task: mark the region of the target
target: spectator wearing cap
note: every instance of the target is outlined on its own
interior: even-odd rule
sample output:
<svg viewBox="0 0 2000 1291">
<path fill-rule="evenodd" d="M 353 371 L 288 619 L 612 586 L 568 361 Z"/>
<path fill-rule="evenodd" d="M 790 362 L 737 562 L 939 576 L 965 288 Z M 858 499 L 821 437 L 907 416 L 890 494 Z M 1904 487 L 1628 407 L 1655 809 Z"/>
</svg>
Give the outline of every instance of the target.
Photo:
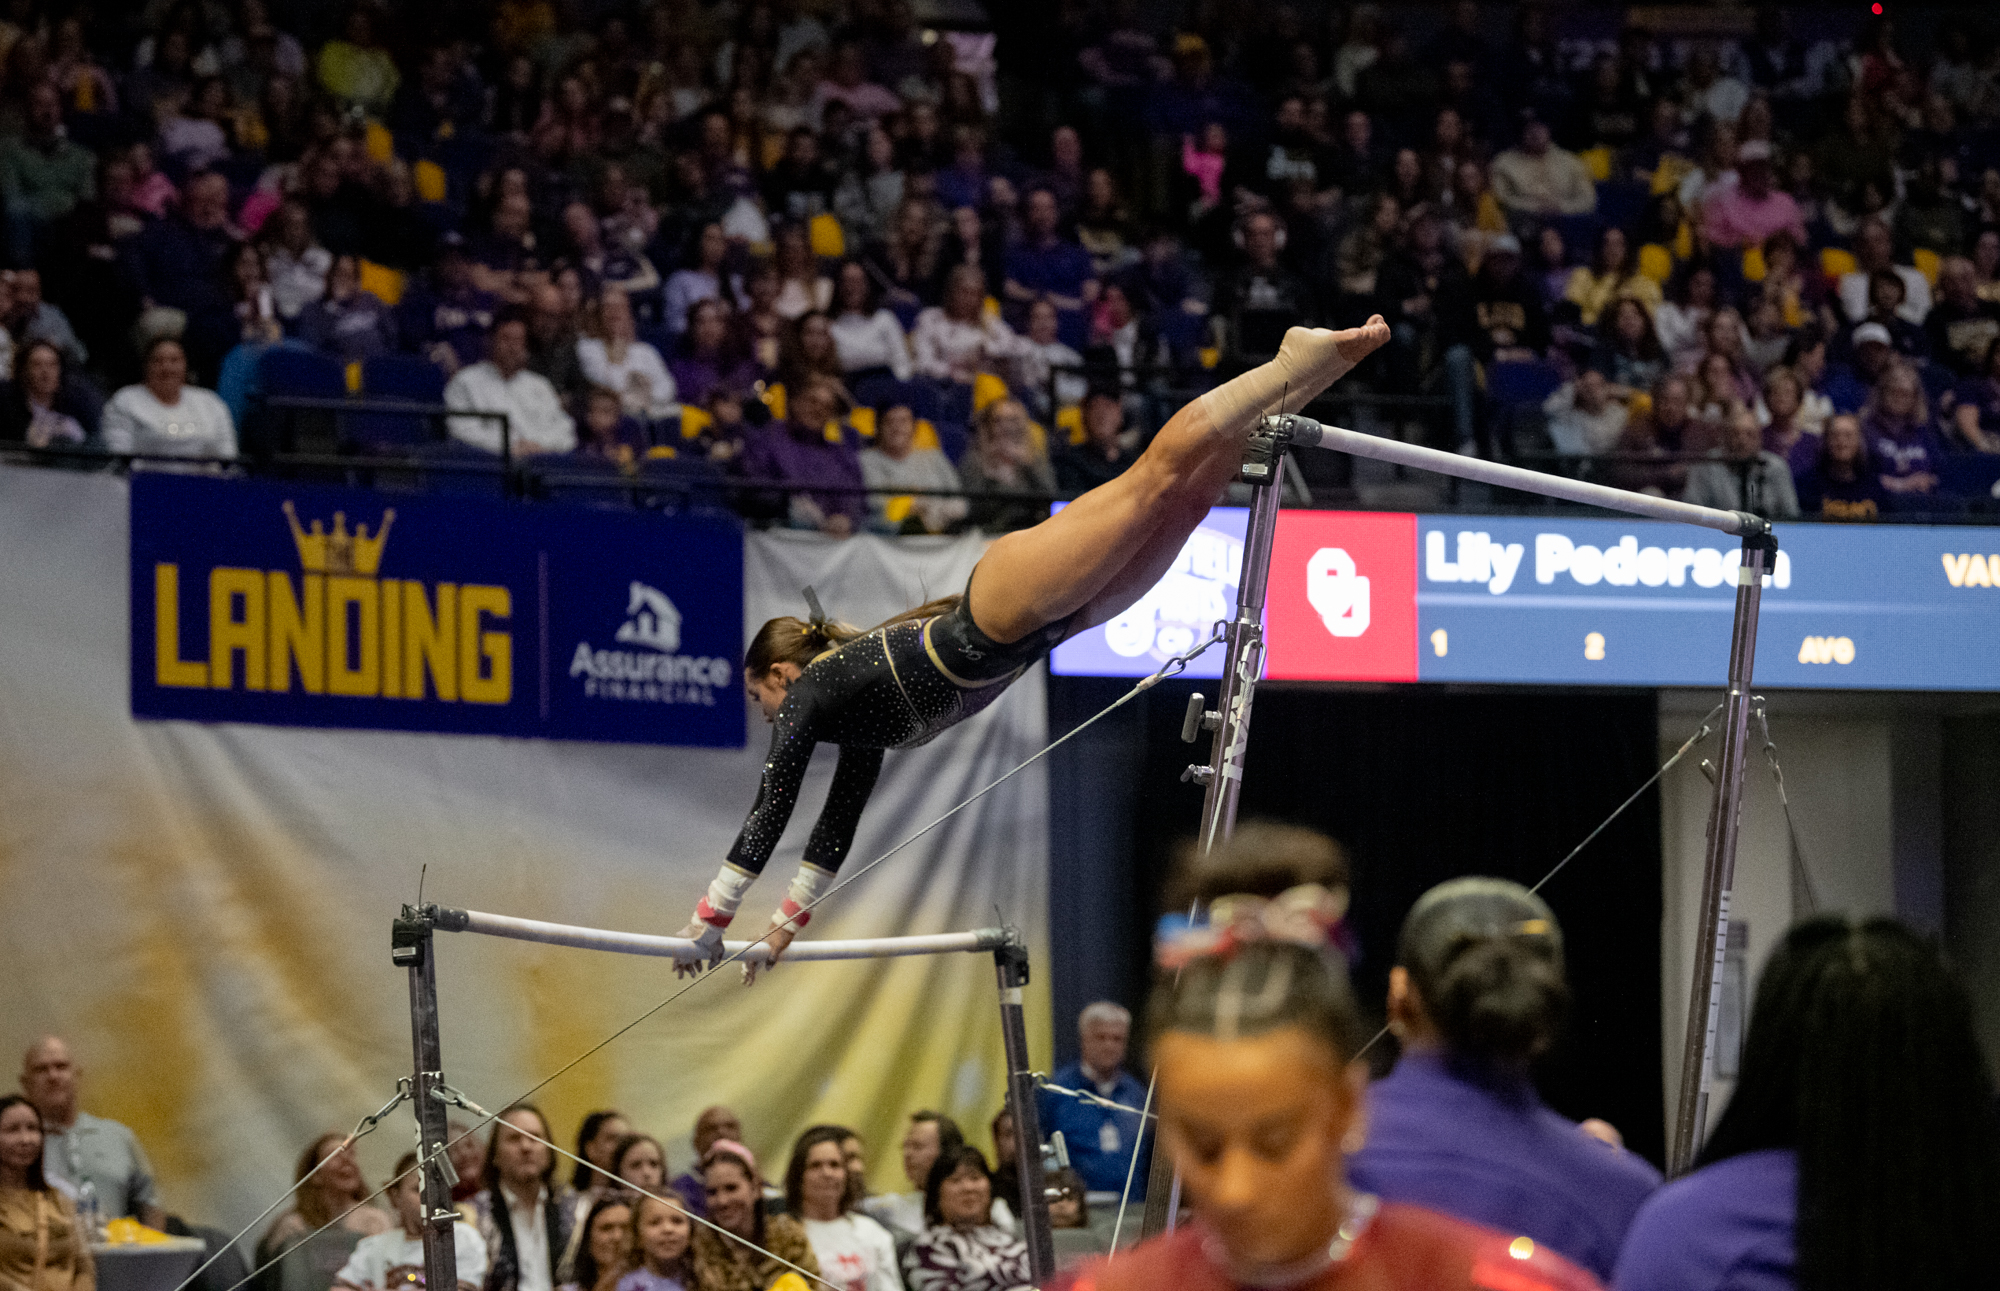
<svg viewBox="0 0 2000 1291">
<path fill-rule="evenodd" d="M 1799 246 L 1807 242 L 1802 214 L 1794 197 L 1775 186 L 1771 144 L 1763 140 L 1750 140 L 1739 146 L 1736 158 L 1738 183 L 1711 188 L 1702 205 L 1702 233 L 1712 245 L 1737 249 L 1753 245 L 1760 246 L 1774 234 L 1788 233 Z"/>
<path fill-rule="evenodd" d="M 527 322 L 522 317 L 509 315 L 496 322 L 491 335 L 490 357 L 460 369 L 445 387 L 445 404 L 458 411 L 506 414 L 509 452 L 516 458 L 550 452 L 570 452 L 577 447 L 575 425 L 551 382 L 528 368 L 529 350 Z M 497 455 L 503 451 L 501 423 L 490 417 L 454 417 L 447 419 L 451 438 Z"/>
<path fill-rule="evenodd" d="M 474 284 L 474 269 L 461 235 L 454 231 L 443 236 L 440 257 L 427 282 L 414 285 L 399 306 L 399 329 L 406 342 L 451 374 L 484 358 L 499 303 L 494 295 Z"/>
<path fill-rule="evenodd" d="M 1836 409 L 1842 411 L 1857 411 L 1868 398 L 1882 377 L 1897 360 L 1894 338 L 1889 329 L 1879 322 L 1866 322 L 1852 329 L 1849 344 L 1850 365 L 1829 372 L 1828 392 Z"/>
<path fill-rule="evenodd" d="M 1390 981 L 1387 1012 L 1404 1051 L 1393 1071 L 1371 1088 L 1367 1145 L 1347 1158 L 1353 1186 L 1389 1201 L 1419 1205 L 1509 1233 L 1523 1234 L 1607 1279 L 1638 1206 L 1661 1182 L 1653 1167 L 1542 1105 L 1530 1077 L 1530 1064 L 1556 1040 L 1569 1002 L 1561 930 L 1550 907 L 1519 884 L 1478 876 L 1450 881 L 1421 896 L 1403 924 Z"/>
<path fill-rule="evenodd" d="M 1595 186 L 1580 158 L 1553 143 L 1548 124 L 1533 116 L 1524 124 L 1518 146 L 1496 155 L 1489 171 L 1494 194 L 1510 214 L 1521 218 L 1589 214 L 1597 208 Z"/>
<path fill-rule="evenodd" d="M 1869 316 L 1872 275 L 1889 270 L 1902 280 L 1906 291 L 1905 299 L 1895 312 L 1906 321 L 1921 327 L 1932 307 L 1932 294 L 1925 276 L 1912 266 L 1895 264 L 1893 260 L 1893 241 L 1890 227 L 1879 219 L 1868 219 L 1855 236 L 1853 250 L 1858 269 L 1840 276 L 1838 293 L 1843 311 L 1850 321 L 1861 322 Z"/>
<path fill-rule="evenodd" d="M 1473 348 L 1483 362 L 1537 360 L 1550 341 L 1549 320 L 1538 289 L 1522 272 L 1521 243 L 1511 234 L 1501 234 L 1492 240 L 1473 283 L 1471 294 L 1474 319 Z"/>
</svg>

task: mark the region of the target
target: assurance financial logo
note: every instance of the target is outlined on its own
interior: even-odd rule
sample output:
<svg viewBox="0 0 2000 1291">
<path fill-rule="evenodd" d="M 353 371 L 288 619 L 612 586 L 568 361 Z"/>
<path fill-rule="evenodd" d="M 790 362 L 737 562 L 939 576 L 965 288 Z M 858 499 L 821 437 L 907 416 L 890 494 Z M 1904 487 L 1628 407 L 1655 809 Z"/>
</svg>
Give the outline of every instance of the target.
<svg viewBox="0 0 2000 1291">
<path fill-rule="evenodd" d="M 733 662 L 723 658 L 679 654 L 684 624 L 684 613 L 661 590 L 635 579 L 630 583 L 623 619 L 611 637 L 617 646 L 601 648 L 586 640 L 576 643 L 567 674 L 586 697 L 600 700 L 714 706 L 720 691 L 726 696 L 733 674 Z"/>
</svg>

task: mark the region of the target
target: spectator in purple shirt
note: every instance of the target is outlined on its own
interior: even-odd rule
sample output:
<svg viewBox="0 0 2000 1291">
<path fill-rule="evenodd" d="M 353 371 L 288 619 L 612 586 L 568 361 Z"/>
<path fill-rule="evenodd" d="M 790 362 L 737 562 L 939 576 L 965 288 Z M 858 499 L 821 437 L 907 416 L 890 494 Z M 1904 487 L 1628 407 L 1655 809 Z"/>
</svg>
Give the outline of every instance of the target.
<svg viewBox="0 0 2000 1291">
<path fill-rule="evenodd" d="M 1047 298 L 1058 309 L 1059 339 L 1073 348 L 1082 349 L 1088 338 L 1087 305 L 1095 301 L 1099 286 L 1089 254 L 1077 242 L 1060 234 L 1060 210 L 1055 194 L 1046 188 L 1035 188 L 1027 195 L 1024 238 L 1007 251 L 1005 289 L 1009 301 L 1024 312 L 1028 303 Z"/>
<path fill-rule="evenodd" d="M 2000 1249 L 1988 1236 L 2000 1207 L 2000 1143 L 1996 1143 L 1992 1089 L 1971 1020 L 1971 1003 L 1931 942 L 1892 920 L 1827 916 L 1797 925 L 1762 970 L 1736 1089 L 1694 1172 L 1655 1193 L 1635 1220 L 1615 1272 L 1618 1291 L 1863 1291 L 1878 1288 L 1971 1287 L 2000 1285 Z"/>
<path fill-rule="evenodd" d="M 1893 496 L 1917 496 L 1934 494 L 1937 489 L 1945 447 L 1932 424 L 1922 383 L 1914 367 L 1899 361 L 1885 371 L 1862 412 L 1862 429 L 1884 489 Z"/>
<path fill-rule="evenodd" d="M 844 426 L 834 439 L 827 433 L 838 407 L 833 384 L 817 377 L 793 394 L 788 417 L 748 434 L 742 458 L 742 472 L 753 480 L 782 482 L 793 489 L 786 498 L 784 514 L 794 527 L 815 528 L 833 537 L 847 537 L 858 529 L 866 509 L 858 450 Z"/>
<path fill-rule="evenodd" d="M 1414 1204 L 1533 1239 L 1606 1279 L 1636 1211 L 1661 1178 L 1644 1160 L 1590 1134 L 1542 1104 L 1530 1079 L 1529 1064 L 1554 1041 L 1568 1000 L 1561 931 L 1548 905 L 1512 881 L 1475 877 L 1449 881 L 1422 896 L 1403 924 L 1389 994 L 1390 1026 L 1404 1045 L 1397 1067 L 1370 1089 L 1370 1126 L 1366 1146 L 1348 1159 L 1353 1184 L 1388 1201 Z"/>
<path fill-rule="evenodd" d="M 668 364 L 679 396 L 687 404 L 706 405 L 712 392 L 720 388 L 749 389 L 761 377 L 754 363 L 740 353 L 732 338 L 729 306 L 719 299 L 705 299 L 695 304 L 689 311 L 687 331 L 682 336 L 679 355 Z"/>
</svg>

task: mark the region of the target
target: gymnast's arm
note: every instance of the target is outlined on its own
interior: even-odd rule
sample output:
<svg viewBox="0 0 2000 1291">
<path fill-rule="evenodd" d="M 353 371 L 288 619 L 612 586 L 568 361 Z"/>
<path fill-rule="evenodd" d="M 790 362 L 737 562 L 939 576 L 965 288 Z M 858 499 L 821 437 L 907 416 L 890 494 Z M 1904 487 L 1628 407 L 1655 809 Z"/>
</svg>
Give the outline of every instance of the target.
<svg viewBox="0 0 2000 1291">
<path fill-rule="evenodd" d="M 772 745 L 763 769 L 756 800 L 726 860 L 695 909 L 694 918 L 680 935 L 699 942 L 709 960 L 721 958 L 722 933 L 728 928 L 748 887 L 762 870 L 786 828 L 817 741 L 813 716 L 816 698 L 812 683 L 802 678 L 794 683 L 774 722 Z"/>
<path fill-rule="evenodd" d="M 810 919 L 812 909 L 830 890 L 837 870 L 847 854 L 861 814 L 877 782 L 884 750 L 877 748 L 843 744 L 828 797 L 808 841 L 803 862 L 778 910 L 774 912 L 764 938 L 771 950 L 770 963 L 774 964 Z M 755 981 L 756 965 L 744 963 L 745 984 Z"/>
</svg>

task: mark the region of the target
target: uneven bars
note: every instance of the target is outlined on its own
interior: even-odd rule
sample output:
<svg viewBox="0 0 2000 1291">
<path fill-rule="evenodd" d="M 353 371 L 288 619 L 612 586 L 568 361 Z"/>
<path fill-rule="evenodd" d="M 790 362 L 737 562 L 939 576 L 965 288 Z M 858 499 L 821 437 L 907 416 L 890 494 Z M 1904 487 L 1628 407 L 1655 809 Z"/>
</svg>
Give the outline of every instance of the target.
<svg viewBox="0 0 2000 1291">
<path fill-rule="evenodd" d="M 1737 536 L 1768 532 L 1768 523 L 1752 515 L 1696 505 L 1438 450 L 1321 423 L 1292 413 L 1268 418 L 1295 446 L 1323 448 L 1498 486 L 1657 519 L 1706 527 Z"/>
<path fill-rule="evenodd" d="M 693 941 L 682 938 L 605 930 L 446 907 L 434 907 L 434 923 L 439 931 L 466 932 L 582 949 L 670 958 L 686 964 L 704 958 Z M 851 960 L 987 951 L 1018 943 L 1018 935 L 1009 928 L 983 928 L 970 932 L 873 939 L 794 942 L 783 954 L 783 962 Z M 741 954 L 743 962 L 768 963 L 772 954 L 766 943 L 724 942 L 725 955 Z"/>
</svg>

